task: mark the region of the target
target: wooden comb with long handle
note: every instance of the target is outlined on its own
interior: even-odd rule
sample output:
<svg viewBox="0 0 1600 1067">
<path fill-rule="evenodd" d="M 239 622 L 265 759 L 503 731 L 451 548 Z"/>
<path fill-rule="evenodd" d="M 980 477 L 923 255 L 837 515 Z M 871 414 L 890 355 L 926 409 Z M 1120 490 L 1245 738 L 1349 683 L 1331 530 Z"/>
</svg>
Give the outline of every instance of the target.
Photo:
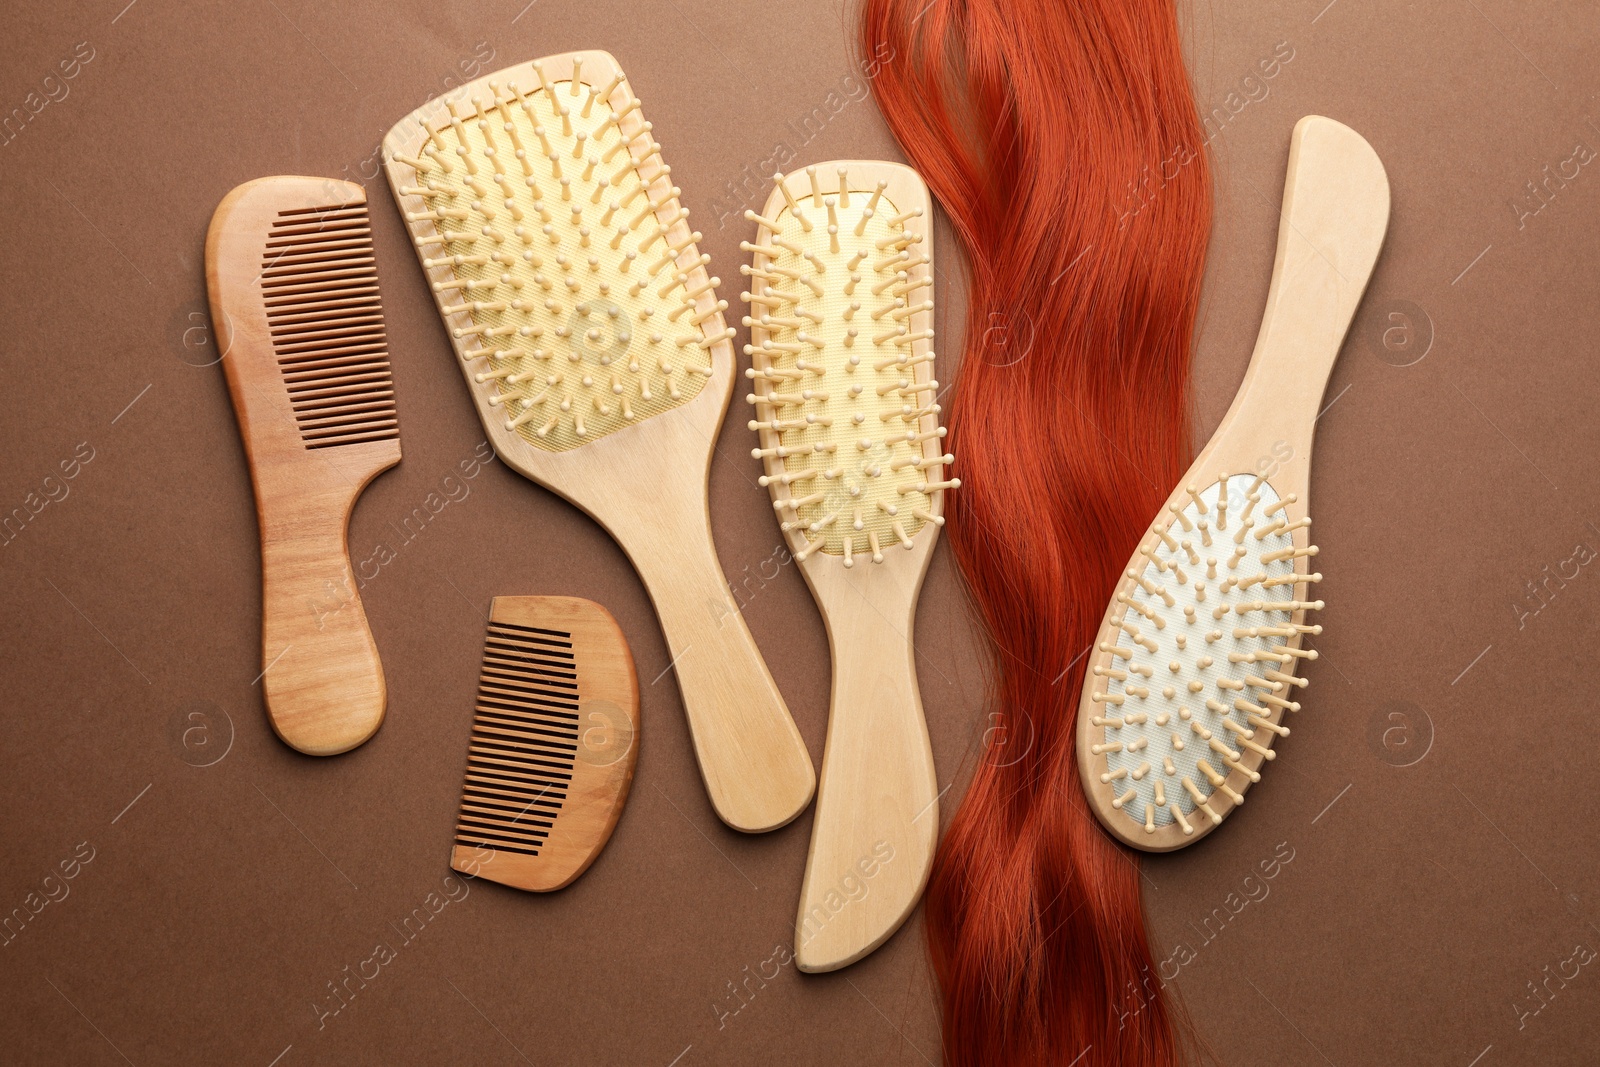
<svg viewBox="0 0 1600 1067">
<path fill-rule="evenodd" d="M 1149 851 L 1168 851 L 1197 842 L 1236 809 L 1289 729 L 1282 720 L 1301 706 L 1293 697 L 1308 681 L 1296 674 L 1299 662 L 1317 657 L 1300 643 L 1322 627 L 1305 623 L 1306 612 L 1324 606 L 1313 594 L 1322 577 L 1307 566 L 1318 550 L 1309 542 L 1306 506 L 1314 430 L 1327 382 L 1382 245 L 1389 217 L 1390 192 L 1382 162 L 1361 135 L 1331 119 L 1311 115 L 1297 123 L 1291 141 L 1273 274 L 1258 339 L 1242 385 L 1218 429 L 1171 496 L 1128 565 L 1093 647 L 1078 713 L 1078 760 L 1088 800 L 1106 829 L 1126 844 Z"/>
<path fill-rule="evenodd" d="M 638 686 L 631 654 L 615 619 L 599 605 L 576 597 L 496 597 L 492 603 L 452 861 L 456 870 L 530 891 L 551 891 L 568 885 L 589 867 L 611 836 L 631 786 L 639 748 Z"/>
<path fill-rule="evenodd" d="M 712 278 L 638 99 L 613 56 L 600 50 L 550 56 L 487 75 L 425 105 L 396 125 L 384 140 L 385 167 L 486 432 L 502 462 L 577 505 L 608 530 L 632 560 L 653 600 L 676 672 L 702 777 L 718 817 L 737 830 L 760 833 L 785 825 L 806 808 L 816 787 L 811 757 L 731 595 L 712 542 L 708 509 L 709 463 L 732 390 L 736 362 Z"/>
<path fill-rule="evenodd" d="M 206 240 L 206 271 L 213 322 L 253 481 L 261 541 L 263 580 L 263 685 L 269 720 L 282 741 L 309 755 L 332 755 L 355 748 L 377 731 L 385 714 L 387 688 L 346 549 L 347 526 L 353 503 L 372 478 L 401 460 L 398 427 L 364 191 L 359 185 L 325 178 L 278 175 L 234 188 L 215 211 Z"/>
</svg>

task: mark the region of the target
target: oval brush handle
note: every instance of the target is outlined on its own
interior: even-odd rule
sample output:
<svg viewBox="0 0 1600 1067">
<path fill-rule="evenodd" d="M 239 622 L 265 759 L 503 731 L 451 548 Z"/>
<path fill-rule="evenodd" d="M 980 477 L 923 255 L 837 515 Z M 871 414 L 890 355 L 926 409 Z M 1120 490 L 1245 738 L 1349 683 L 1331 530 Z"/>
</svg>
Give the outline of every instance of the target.
<svg viewBox="0 0 1600 1067">
<path fill-rule="evenodd" d="M 334 755 L 357 747 L 377 731 L 385 715 L 386 687 L 379 658 L 350 565 L 346 541 L 348 517 L 359 488 L 350 493 L 324 492 L 311 499 L 261 508 L 263 587 L 263 685 L 270 722 L 282 741 L 308 755 Z"/>
<path fill-rule="evenodd" d="M 832 698 L 825 753 L 795 935 L 797 966 L 807 972 L 833 971 L 861 959 L 890 937 L 913 910 L 928 880 L 939 825 L 935 769 L 915 673 L 910 609 L 902 617 L 880 597 L 860 596 L 845 613 L 832 609 L 827 615 L 833 664 Z"/>
<path fill-rule="evenodd" d="M 1308 446 L 1326 386 L 1351 322 L 1374 269 L 1387 230 L 1391 194 L 1384 168 L 1374 149 L 1359 134 L 1335 120 L 1315 115 L 1300 119 L 1292 135 L 1273 273 L 1262 323 L 1247 374 L 1224 424 L 1246 424 L 1267 443 L 1281 438 Z"/>
<path fill-rule="evenodd" d="M 732 828 L 751 833 L 774 830 L 793 820 L 809 804 L 815 788 L 815 774 L 804 742 L 730 592 L 713 544 L 703 495 L 697 503 L 689 492 L 661 494 L 645 516 L 636 502 L 626 514 L 644 521 L 628 526 L 615 511 L 610 528 L 634 561 L 654 603 L 677 677 L 702 777 L 717 815 Z"/>
</svg>

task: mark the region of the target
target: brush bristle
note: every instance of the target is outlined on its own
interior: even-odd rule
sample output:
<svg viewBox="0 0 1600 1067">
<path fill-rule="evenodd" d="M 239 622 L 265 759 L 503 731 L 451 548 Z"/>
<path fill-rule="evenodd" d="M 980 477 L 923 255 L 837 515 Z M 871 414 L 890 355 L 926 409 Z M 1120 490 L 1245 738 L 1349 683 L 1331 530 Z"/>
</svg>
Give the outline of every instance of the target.
<svg viewBox="0 0 1600 1067">
<path fill-rule="evenodd" d="M 537 84 L 488 83 L 488 94 L 450 103 L 441 118 L 424 124 L 426 139 L 417 157 L 396 156 L 416 177 L 398 190 L 444 318 L 475 381 L 505 426 L 542 450 L 564 452 L 687 402 L 697 395 L 712 372 L 711 348 L 730 337 L 714 294 L 718 279 L 707 277 L 677 191 L 635 99 L 620 74 L 604 86 L 592 85 L 580 75 L 553 83 L 536 62 Z"/>
<path fill-rule="evenodd" d="M 920 232 L 905 225 L 921 211 L 902 213 L 885 192 L 887 181 L 874 188 L 851 188 L 847 167 L 821 176 L 809 167 L 810 193 L 797 198 L 775 177 L 785 199 L 771 217 L 746 214 L 761 225 L 758 241 L 741 245 L 756 261 L 742 270 L 752 281 L 745 297 L 756 342 L 746 347 L 756 390 L 747 398 L 758 410 L 749 427 L 763 435 L 753 455 L 766 461 L 762 484 L 772 488 L 784 530 L 796 534 L 798 560 L 817 552 L 842 557 L 848 567 L 860 553 L 879 563 L 897 543 L 907 548 L 925 523 L 943 524 L 933 504 L 934 494 L 960 484 L 942 479 L 952 457 L 940 451 L 945 430 L 938 425 L 937 382 L 932 377 L 931 278 Z"/>
<path fill-rule="evenodd" d="M 309 449 L 397 438 L 398 425 L 367 210 L 363 203 L 280 211 L 267 237 L 260 279 L 271 339 L 303 441 Z"/>
<path fill-rule="evenodd" d="M 1194 814 L 1214 824 L 1242 800 L 1242 790 L 1261 776 L 1241 763 L 1248 754 L 1272 760 L 1271 741 L 1290 732 L 1277 721 L 1301 706 L 1289 696 L 1306 683 L 1293 673 L 1297 660 L 1315 658 L 1317 653 L 1298 648 L 1303 635 L 1319 634 L 1322 627 L 1295 622 L 1304 612 L 1324 606 L 1296 596 L 1322 579 L 1320 574 L 1297 573 L 1297 560 L 1317 555 L 1316 547 L 1295 548 L 1293 531 L 1310 526 L 1309 518 L 1290 519 L 1294 495 L 1281 499 L 1263 478 L 1224 475 L 1206 488 L 1188 486 L 1186 507 L 1171 506 L 1141 546 L 1141 558 L 1121 583 L 1112 619 L 1096 650 L 1110 656 L 1110 666 L 1095 666 L 1090 681 L 1096 731 L 1090 754 L 1105 756 L 1105 769 L 1098 777 L 1118 795 L 1113 804 L 1150 833 L 1176 822 L 1186 836 L 1194 832 Z M 1221 793 L 1228 803 L 1212 805 L 1213 794 Z"/>
</svg>

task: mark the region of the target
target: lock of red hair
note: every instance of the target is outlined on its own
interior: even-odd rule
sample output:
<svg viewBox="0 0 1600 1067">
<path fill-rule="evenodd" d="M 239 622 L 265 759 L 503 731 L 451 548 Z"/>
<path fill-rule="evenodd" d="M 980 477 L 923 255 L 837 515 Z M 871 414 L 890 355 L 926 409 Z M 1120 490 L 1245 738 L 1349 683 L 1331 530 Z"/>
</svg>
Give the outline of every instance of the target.
<svg viewBox="0 0 1600 1067">
<path fill-rule="evenodd" d="M 1211 221 L 1211 180 L 1173 3 L 1159 0 L 864 0 L 861 29 L 865 54 L 874 58 L 873 91 L 897 139 L 943 205 L 968 254 L 971 274 L 966 340 L 947 415 L 963 491 L 948 502 L 948 536 L 977 613 L 992 639 L 991 724 L 971 785 L 939 850 L 926 899 L 927 936 L 941 995 L 945 1058 L 952 1066 L 1166 1067 L 1181 1055 L 1177 1009 L 1164 994 L 1144 923 L 1138 858 L 1106 837 L 1085 805 L 1073 745 L 1083 667 L 1120 569 L 1188 462 L 1190 355 Z"/>
</svg>

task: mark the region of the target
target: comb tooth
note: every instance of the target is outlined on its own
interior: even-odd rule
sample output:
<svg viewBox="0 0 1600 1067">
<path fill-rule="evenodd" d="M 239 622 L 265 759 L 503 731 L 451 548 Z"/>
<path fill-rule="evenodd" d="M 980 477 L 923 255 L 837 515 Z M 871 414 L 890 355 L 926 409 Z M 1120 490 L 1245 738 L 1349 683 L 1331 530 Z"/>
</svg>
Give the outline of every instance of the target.
<svg viewBox="0 0 1600 1067">
<path fill-rule="evenodd" d="M 295 273 L 294 269 L 343 262 L 363 263 L 371 261 L 370 231 L 366 230 L 346 230 L 336 231 L 318 231 L 296 241 L 290 246 L 281 248 L 270 257 L 263 272 L 264 277 Z"/>
</svg>

